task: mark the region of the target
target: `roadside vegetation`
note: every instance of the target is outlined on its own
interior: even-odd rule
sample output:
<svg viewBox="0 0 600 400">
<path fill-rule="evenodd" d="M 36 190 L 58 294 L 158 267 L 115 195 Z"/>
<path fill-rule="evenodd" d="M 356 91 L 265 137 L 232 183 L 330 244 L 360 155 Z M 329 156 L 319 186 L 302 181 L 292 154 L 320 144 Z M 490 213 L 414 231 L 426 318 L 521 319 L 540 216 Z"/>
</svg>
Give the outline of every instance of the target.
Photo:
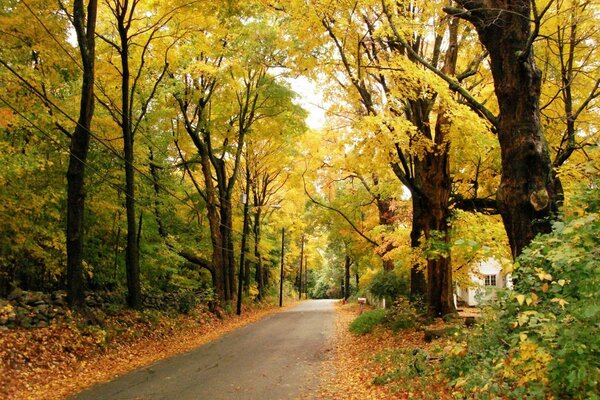
<svg viewBox="0 0 600 400">
<path fill-rule="evenodd" d="M 458 315 L 435 321 L 430 320 L 401 296 L 391 308 L 369 310 L 352 320 L 346 328 L 356 337 L 348 340 L 373 344 L 373 349 L 366 346 L 356 355 L 368 368 L 360 374 L 370 377 L 372 385 L 385 386 L 386 393 L 378 398 L 409 398 L 419 392 L 419 398 L 538 399 L 566 398 L 573 399 L 598 399 L 600 394 L 600 308 L 600 190 L 595 186 L 579 193 L 562 211 L 561 218 L 554 222 L 552 232 L 535 239 L 513 265 L 514 289 L 498 291 L 496 299 L 488 303 L 474 325 Z M 358 313 L 359 306 L 354 304 L 340 308 L 341 314 Z"/>
<path fill-rule="evenodd" d="M 0 350 L 1 379 L 17 379 L 21 371 L 50 368 L 55 360 L 83 360 L 124 343 L 136 344 L 179 325 L 194 329 L 290 299 L 341 298 L 347 303 L 361 297 L 383 310 L 367 310 L 350 326 L 366 352 L 371 339 L 382 372 L 362 383 L 410 396 L 428 396 L 427 384 L 447 396 L 474 398 L 597 398 L 599 390 L 598 203 L 600 179 L 600 3 L 575 0 L 516 1 L 266 0 L 147 1 L 141 0 L 3 0 L 0 9 L 0 336 L 10 350 Z M 454 296 L 460 290 L 493 285 L 513 281 L 512 291 L 500 287 L 475 324 L 463 328 Z M 491 260 L 499 268 L 494 274 L 482 273 L 482 265 Z M 423 344 L 420 333 L 434 344 Z"/>
</svg>

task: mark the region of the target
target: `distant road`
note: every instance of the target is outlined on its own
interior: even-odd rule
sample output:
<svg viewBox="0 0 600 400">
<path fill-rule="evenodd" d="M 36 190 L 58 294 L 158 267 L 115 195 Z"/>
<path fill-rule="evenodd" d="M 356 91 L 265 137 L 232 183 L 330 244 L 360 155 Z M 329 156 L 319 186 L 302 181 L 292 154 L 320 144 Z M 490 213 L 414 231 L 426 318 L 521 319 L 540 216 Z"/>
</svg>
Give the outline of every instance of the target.
<svg viewBox="0 0 600 400">
<path fill-rule="evenodd" d="M 70 398 L 80 400 L 120 399 L 162 399 L 177 400 L 228 399 L 240 400 L 244 399 L 261 400 L 295 399 L 304 393 L 314 390 L 319 384 L 319 364 L 326 359 L 328 341 L 334 333 L 334 317 L 333 300 L 313 300 L 304 302 L 286 311 L 272 315 L 262 320 L 237 330 L 215 341 L 190 352 L 166 359 L 123 376 L 105 384 L 97 385 Z"/>
</svg>

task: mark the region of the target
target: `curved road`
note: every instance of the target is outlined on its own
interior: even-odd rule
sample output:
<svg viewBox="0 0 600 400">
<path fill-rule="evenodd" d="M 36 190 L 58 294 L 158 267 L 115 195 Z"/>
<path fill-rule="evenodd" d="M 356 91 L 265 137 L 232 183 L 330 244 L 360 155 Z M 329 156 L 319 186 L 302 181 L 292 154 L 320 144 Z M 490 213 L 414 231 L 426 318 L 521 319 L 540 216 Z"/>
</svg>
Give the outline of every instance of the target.
<svg viewBox="0 0 600 400">
<path fill-rule="evenodd" d="M 321 362 L 327 358 L 327 347 L 334 330 L 333 300 L 312 300 L 300 304 L 288 310 L 278 313 L 228 334 L 220 339 L 189 352 L 163 360 L 125 375 L 105 384 L 97 385 L 76 395 L 71 399 L 113 399 L 167 399 L 184 400 L 219 399 L 252 400 L 294 399 L 315 389 L 319 383 L 319 370 Z"/>
</svg>

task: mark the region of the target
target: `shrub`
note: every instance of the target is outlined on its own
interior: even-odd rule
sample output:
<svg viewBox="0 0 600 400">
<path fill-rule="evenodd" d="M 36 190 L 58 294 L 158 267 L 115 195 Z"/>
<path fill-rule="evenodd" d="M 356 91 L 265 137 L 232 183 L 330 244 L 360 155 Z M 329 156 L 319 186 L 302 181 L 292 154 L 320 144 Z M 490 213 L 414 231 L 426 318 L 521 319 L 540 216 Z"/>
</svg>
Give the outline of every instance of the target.
<svg viewBox="0 0 600 400">
<path fill-rule="evenodd" d="M 515 291 L 507 291 L 500 294 L 492 312 L 466 343 L 469 352 L 459 351 L 446 361 L 446 371 L 457 386 L 462 386 L 467 390 L 498 397 L 538 399 L 553 398 L 586 399 L 599 399 L 600 371 L 600 270 L 600 191 L 597 184 L 595 189 L 589 190 L 563 213 L 562 220 L 554 223 L 552 233 L 537 237 L 517 260 L 514 267 Z"/>
<path fill-rule="evenodd" d="M 354 320 L 349 327 L 350 332 L 358 335 L 362 335 L 371 332 L 376 326 L 381 324 L 384 322 L 386 315 L 386 310 L 371 310 L 365 312 Z"/>
<path fill-rule="evenodd" d="M 382 270 L 375 275 L 368 287 L 370 293 L 379 298 L 384 298 L 390 302 L 402 295 L 408 295 L 408 280 L 398 275 L 392 271 L 386 271 Z"/>
<path fill-rule="evenodd" d="M 420 325 L 423 316 L 417 310 L 409 301 L 406 297 L 399 297 L 394 303 L 394 305 L 386 312 L 386 325 L 395 333 L 401 330 L 417 327 Z"/>
</svg>

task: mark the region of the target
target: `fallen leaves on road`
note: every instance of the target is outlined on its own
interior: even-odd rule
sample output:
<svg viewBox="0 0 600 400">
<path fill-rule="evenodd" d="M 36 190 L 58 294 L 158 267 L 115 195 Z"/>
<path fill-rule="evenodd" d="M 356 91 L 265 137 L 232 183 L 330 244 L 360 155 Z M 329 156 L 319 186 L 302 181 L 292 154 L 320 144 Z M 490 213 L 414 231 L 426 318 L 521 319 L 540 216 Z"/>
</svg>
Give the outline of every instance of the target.
<svg viewBox="0 0 600 400">
<path fill-rule="evenodd" d="M 416 348 L 428 351 L 433 344 L 425 343 L 423 339 L 423 331 L 409 330 L 395 334 L 382 327 L 377 328 L 373 333 L 357 337 L 349 332 L 348 326 L 359 314 L 359 307 L 355 305 L 344 305 L 338 304 L 336 308 L 337 315 L 336 322 L 336 336 L 332 344 L 333 350 L 333 356 L 324 363 L 321 375 L 321 384 L 318 392 L 310 394 L 303 398 L 325 400 L 362 400 L 375 399 L 379 400 L 396 399 L 442 399 L 451 398 L 443 379 L 430 376 L 426 378 L 416 377 L 403 381 L 399 381 L 383 385 L 374 384 L 374 379 L 390 373 L 396 367 L 387 354 L 396 351 L 404 350 L 411 351 Z M 434 344 L 439 346 L 441 342 Z"/>
<path fill-rule="evenodd" d="M 43 328 L 0 332 L 0 399 L 62 399 L 94 384 L 106 381 L 130 371 L 164 358 L 196 348 L 242 326 L 255 321 L 279 310 L 279 308 L 270 307 L 259 309 L 247 309 L 241 317 L 235 316 L 219 319 L 205 309 L 200 309 L 192 315 L 184 315 L 173 318 L 160 317 L 152 318 L 131 312 L 108 318 L 105 329 L 81 325 L 75 322 L 58 324 Z"/>
</svg>

